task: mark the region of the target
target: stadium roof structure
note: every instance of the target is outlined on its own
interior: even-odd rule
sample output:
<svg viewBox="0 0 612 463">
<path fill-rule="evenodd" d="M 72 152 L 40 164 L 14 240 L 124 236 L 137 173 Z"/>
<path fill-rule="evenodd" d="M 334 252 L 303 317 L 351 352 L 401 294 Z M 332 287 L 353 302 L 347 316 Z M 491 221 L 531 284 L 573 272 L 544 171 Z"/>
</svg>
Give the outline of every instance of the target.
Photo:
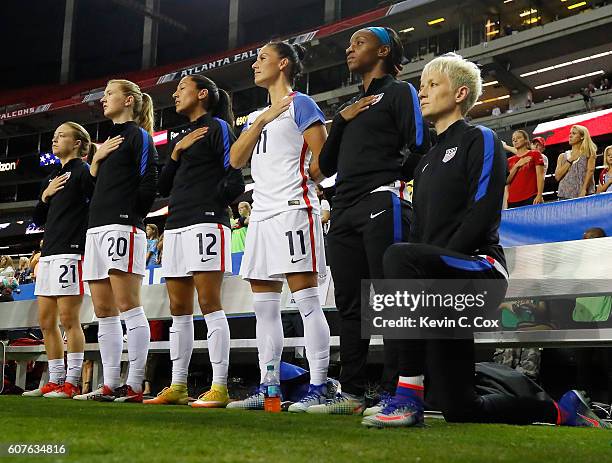
<svg viewBox="0 0 612 463">
<path fill-rule="evenodd" d="M 467 48 L 460 51 L 480 65 L 486 82 L 490 83 L 483 98 L 484 105 L 505 105 L 512 94 L 529 90 L 553 97 L 567 95 L 568 85 L 546 85 L 558 81 L 582 76 L 582 82 L 612 70 L 612 48 L 608 31 L 612 18 L 612 4 L 491 41 Z M 466 19 L 465 5 L 475 2 L 469 0 L 462 3 L 463 7 L 436 0 L 405 0 L 400 2 L 284 38 L 291 42 L 308 44 L 309 72 L 332 66 L 343 62 L 345 48 L 351 33 L 360 27 L 373 24 L 386 25 L 407 33 L 410 41 L 426 40 L 434 26 L 439 34 L 449 30 Z M 102 118 L 98 102 L 107 78 L 61 86 L 47 86 L 24 91 L 0 94 L 0 105 L 12 103 L 0 112 L 0 132 L 11 134 L 10 126 L 14 124 L 19 127 L 19 132 L 46 130 L 68 117 L 84 121 L 98 120 Z M 157 107 L 172 107 L 171 95 L 178 78 L 194 73 L 204 73 L 228 90 L 237 91 L 253 86 L 250 66 L 262 42 L 236 49 L 135 73 L 125 73 L 120 76 L 133 80 L 153 96 Z M 406 79 L 417 79 L 425 60 L 415 63 L 409 63 L 400 77 Z M 501 8 L 499 1 L 488 0 L 476 2 L 483 15 L 495 16 L 495 8 Z M 443 22 L 430 27 L 426 25 L 432 16 L 448 18 Z M 552 43 L 559 54 L 550 54 Z M 414 28 L 409 24 L 422 25 Z M 513 7 L 510 3 L 503 8 Z"/>
</svg>

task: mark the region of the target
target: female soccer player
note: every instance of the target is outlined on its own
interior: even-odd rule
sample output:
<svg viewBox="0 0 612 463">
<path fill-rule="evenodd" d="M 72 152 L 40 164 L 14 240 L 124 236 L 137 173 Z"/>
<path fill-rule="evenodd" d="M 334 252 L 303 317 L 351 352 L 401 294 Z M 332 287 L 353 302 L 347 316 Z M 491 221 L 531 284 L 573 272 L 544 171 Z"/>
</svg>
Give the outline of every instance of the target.
<svg viewBox="0 0 612 463">
<path fill-rule="evenodd" d="M 79 317 L 84 292 L 82 276 L 82 267 L 89 202 L 93 191 L 88 166 L 81 158 L 88 153 L 92 145 L 89 133 L 78 123 L 66 122 L 58 127 L 53 135 L 52 153 L 60 159 L 61 165 L 43 182 L 39 201 L 35 210 L 33 220 L 37 225 L 45 228 L 44 238 L 34 293 L 37 297 L 40 326 L 43 333 L 49 368 L 49 382 L 41 388 L 25 392 L 23 396 L 41 396 L 53 398 L 72 398 L 80 393 L 81 370 L 84 357 L 84 336 Z M 64 343 L 58 325 L 58 314 L 68 340 L 67 375 L 64 363 Z"/>
<path fill-rule="evenodd" d="M 140 301 L 140 289 L 144 275 L 147 246 L 143 220 L 152 205 L 157 188 L 156 151 L 151 135 L 154 121 L 153 103 L 149 95 L 143 93 L 137 85 L 127 80 L 110 80 L 101 99 L 105 117 L 113 121 L 111 136 L 100 147 L 93 158 L 90 172 L 95 185 L 91 201 L 85 251 L 83 279 L 89 283 L 95 313 L 98 318 L 98 338 L 103 367 L 104 385 L 88 394 L 78 395 L 74 399 L 126 402 L 142 402 L 142 384 L 150 339 L 149 325 Z M 125 386 L 120 384 L 120 365 L 123 345 L 121 319 L 126 324 L 129 362 L 129 372 Z"/>
<path fill-rule="evenodd" d="M 326 273 L 322 231 L 319 215 L 319 205 L 314 188 L 314 180 L 321 180 L 317 159 L 326 138 L 323 114 L 311 98 L 292 89 L 296 77 L 302 70 L 303 47 L 273 41 L 261 49 L 253 66 L 255 85 L 268 89 L 271 105 L 267 108 L 250 114 L 242 134 L 231 149 L 231 165 L 237 168 L 242 167 L 251 159 L 251 172 L 255 181 L 254 200 L 240 273 L 251 285 L 257 322 L 256 333 L 262 382 L 269 364 L 278 372 L 283 345 L 283 332 L 280 310 L 282 280 L 286 278 L 303 319 L 307 357 L 310 368 L 310 390 L 302 401 L 292 405 L 290 411 L 300 412 L 315 404 L 325 403 L 328 392 L 326 383 L 329 360 L 329 328 L 319 301 L 317 275 Z M 246 399 L 228 404 L 228 408 L 263 409 L 263 391 Z"/>
<path fill-rule="evenodd" d="M 162 275 L 165 279 L 170 301 L 170 309 L 173 321 L 170 331 L 170 347 L 172 364 L 172 384 L 155 398 L 143 402 L 147 404 L 188 404 L 187 379 L 194 338 L 193 313 L 194 287 L 197 291 L 199 304 L 208 329 L 208 348 L 213 371 L 212 388 L 200 396 L 192 407 L 223 407 L 228 403 L 227 378 L 229 360 L 230 332 L 226 316 L 221 306 L 221 287 L 224 273 L 231 273 L 231 235 L 227 206 L 245 190 L 241 171 L 232 169 L 229 163 L 230 148 L 235 139 L 232 129 L 234 122 L 229 95 L 208 78 L 195 75 L 184 77 L 179 83 L 173 96 L 177 112 L 189 118 L 190 124 L 186 132 L 175 139 L 171 157 L 160 175 L 158 188 L 162 196 L 170 196 L 168 218 L 166 222 Z"/>
<path fill-rule="evenodd" d="M 409 243 L 394 244 L 386 252 L 384 258 L 384 277 L 394 279 L 434 279 L 488 280 L 488 287 L 495 294 L 486 303 L 496 309 L 507 289 L 507 274 L 504 254 L 498 235 L 506 173 L 506 158 L 496 134 L 488 128 L 468 124 L 464 118 L 482 92 L 482 80 L 477 66 L 455 54 L 451 53 L 430 61 L 423 70 L 419 95 L 424 117 L 434 123 L 437 134 L 437 143 L 421 160 L 415 170 L 413 202 L 414 213 Z M 399 366 L 400 375 L 395 396 L 381 412 L 364 418 L 362 424 L 369 427 L 415 426 L 423 424 L 423 376 L 427 365 L 427 383 L 446 420 L 456 422 L 492 422 L 514 424 L 542 422 L 570 425 L 606 426 L 589 409 L 581 395 L 574 391 L 567 392 L 559 402 L 499 394 L 477 396 L 474 386 L 474 337 L 463 339 L 416 339 L 393 341 L 402 345 Z"/>
<path fill-rule="evenodd" d="M 383 279 L 382 260 L 385 250 L 393 243 L 406 240 L 409 226 L 410 205 L 404 200 L 405 181 L 412 178 L 412 169 L 420 157 L 417 153 L 425 153 L 430 145 L 428 128 L 423 123 L 416 91 L 412 85 L 395 79 L 401 68 L 403 48 L 396 32 L 389 28 L 369 27 L 355 32 L 346 51 L 348 69 L 362 76 L 363 86 L 359 95 L 348 103 L 334 118 L 328 139 L 322 151 L 319 163 L 322 173 L 328 177 L 337 172 L 336 194 L 330 220 L 331 224 L 327 237 L 328 250 L 335 287 L 335 298 L 341 321 L 340 330 L 341 374 L 342 394 L 326 405 L 314 407 L 309 412 L 341 414 L 360 414 L 364 407 L 364 393 L 367 385 L 366 368 L 369 341 L 361 337 L 361 279 Z M 383 374 L 381 404 L 365 411 L 371 414 L 380 409 L 393 391 L 397 375 L 397 354 L 390 345 L 385 344 L 385 368 Z M 408 147 L 411 153 L 404 163 L 403 147 Z"/>
</svg>

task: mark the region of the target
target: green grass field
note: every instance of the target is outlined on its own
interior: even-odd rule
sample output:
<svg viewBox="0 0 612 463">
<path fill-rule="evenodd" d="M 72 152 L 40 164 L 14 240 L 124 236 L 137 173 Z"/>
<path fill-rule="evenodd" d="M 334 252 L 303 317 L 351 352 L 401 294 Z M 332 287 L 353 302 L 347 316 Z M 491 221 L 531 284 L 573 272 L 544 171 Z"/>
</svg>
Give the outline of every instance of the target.
<svg viewBox="0 0 612 463">
<path fill-rule="evenodd" d="M 547 426 L 512 426 L 500 425 L 448 424 L 438 419 L 429 419 L 427 428 L 378 430 L 362 428 L 359 417 L 276 414 L 230 410 L 197 410 L 179 406 L 146 406 L 135 404 L 117 404 L 0 396 L 0 443 L 64 443 L 69 448 L 69 455 L 63 457 L 51 456 L 32 457 L 0 456 L 0 461 L 60 461 L 101 463 L 172 462 L 269 462 L 276 463 L 365 461 L 430 462 L 568 462 L 575 463 L 612 461 L 612 431 L 593 429 L 559 428 Z"/>
</svg>

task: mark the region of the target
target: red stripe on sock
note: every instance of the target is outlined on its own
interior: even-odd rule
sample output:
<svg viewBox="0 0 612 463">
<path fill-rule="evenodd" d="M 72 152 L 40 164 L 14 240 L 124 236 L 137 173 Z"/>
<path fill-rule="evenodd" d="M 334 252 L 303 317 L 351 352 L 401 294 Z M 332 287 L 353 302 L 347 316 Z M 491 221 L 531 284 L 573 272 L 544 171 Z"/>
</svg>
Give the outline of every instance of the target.
<svg viewBox="0 0 612 463">
<path fill-rule="evenodd" d="M 398 382 L 398 387 L 402 387 L 411 389 L 419 391 L 424 391 L 424 386 L 422 386 L 406 383 Z"/>
</svg>

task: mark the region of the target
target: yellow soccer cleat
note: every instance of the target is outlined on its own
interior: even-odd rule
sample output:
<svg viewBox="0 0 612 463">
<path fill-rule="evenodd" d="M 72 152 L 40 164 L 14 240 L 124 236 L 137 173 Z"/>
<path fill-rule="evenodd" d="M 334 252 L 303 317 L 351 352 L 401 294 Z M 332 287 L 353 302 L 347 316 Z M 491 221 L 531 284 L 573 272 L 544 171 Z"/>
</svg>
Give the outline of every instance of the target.
<svg viewBox="0 0 612 463">
<path fill-rule="evenodd" d="M 228 391 L 226 385 L 221 385 L 213 384 L 209 390 L 199 396 L 197 400 L 191 403 L 191 407 L 198 408 L 225 408 L 230 401 Z"/>
<path fill-rule="evenodd" d="M 171 386 L 163 389 L 156 397 L 152 399 L 148 399 L 143 401 L 144 404 L 162 405 L 188 405 L 188 398 L 187 387 L 183 385 L 172 384 Z"/>
</svg>

